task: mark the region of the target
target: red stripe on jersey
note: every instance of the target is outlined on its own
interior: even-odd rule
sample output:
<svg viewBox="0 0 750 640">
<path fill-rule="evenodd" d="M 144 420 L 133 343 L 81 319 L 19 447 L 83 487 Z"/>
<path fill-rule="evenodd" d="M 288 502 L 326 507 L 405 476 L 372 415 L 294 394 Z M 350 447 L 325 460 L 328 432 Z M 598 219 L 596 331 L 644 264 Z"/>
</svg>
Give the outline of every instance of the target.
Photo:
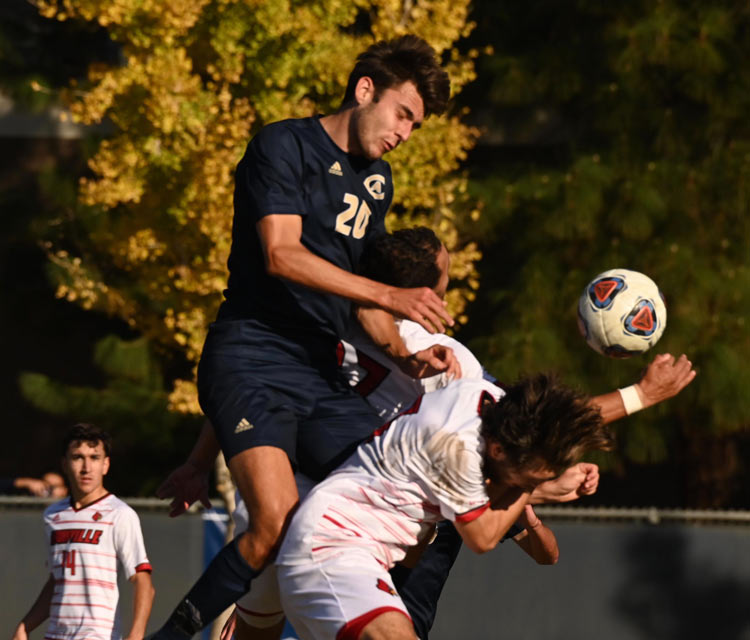
<svg viewBox="0 0 750 640">
<path fill-rule="evenodd" d="M 463 523 L 471 522 L 479 517 L 486 511 L 490 504 L 488 500 L 488 502 L 474 509 L 464 513 L 456 516 L 456 521 Z"/>
<path fill-rule="evenodd" d="M 325 514 L 322 517 L 328 520 L 340 528 L 348 530 L 352 530 L 347 527 L 343 525 L 329 516 Z M 361 537 L 361 535 L 355 531 L 352 531 L 357 537 Z"/>
<path fill-rule="evenodd" d="M 152 566 L 150 563 L 146 562 L 147 563 L 142 563 L 138 565 L 134 568 L 136 573 L 141 572 L 151 572 L 153 571 Z"/>
<path fill-rule="evenodd" d="M 56 522 L 55 521 L 55 526 L 65 525 L 74 523 L 77 524 L 86 524 L 92 526 L 108 525 L 110 526 L 114 524 L 113 521 L 102 521 L 104 520 L 95 521 L 91 520 L 67 519 L 62 519 Z"/>
<path fill-rule="evenodd" d="M 336 640 L 358 640 L 365 627 L 377 617 L 385 613 L 393 611 L 401 613 L 411 621 L 410 616 L 400 608 L 387 606 L 374 609 L 354 619 L 347 622 L 339 631 L 336 636 Z"/>
<path fill-rule="evenodd" d="M 93 604 L 85 600 L 82 602 L 51 602 L 50 605 L 65 606 L 70 606 L 79 607 L 83 606 L 87 608 L 90 607 L 98 607 L 107 609 L 113 612 L 114 608 L 105 605 L 97 604 Z"/>
<path fill-rule="evenodd" d="M 92 579 L 74 580 L 62 578 L 55 580 L 55 584 L 59 584 L 74 585 L 78 586 L 83 585 L 98 586 L 103 588 L 114 589 L 117 587 L 117 583 L 103 580 Z"/>
</svg>

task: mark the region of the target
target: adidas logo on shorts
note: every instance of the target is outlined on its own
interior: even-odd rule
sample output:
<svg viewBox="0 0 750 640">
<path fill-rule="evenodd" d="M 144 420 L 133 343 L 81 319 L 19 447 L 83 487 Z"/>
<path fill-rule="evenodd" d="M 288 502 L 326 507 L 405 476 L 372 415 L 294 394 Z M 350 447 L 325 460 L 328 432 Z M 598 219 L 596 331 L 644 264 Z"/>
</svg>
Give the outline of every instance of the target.
<svg viewBox="0 0 750 640">
<path fill-rule="evenodd" d="M 254 425 L 249 422 L 246 418 L 242 418 L 237 425 L 234 431 L 235 435 L 240 433 L 254 428 Z"/>
<path fill-rule="evenodd" d="M 339 162 L 335 161 L 331 166 L 328 171 L 331 174 L 339 176 L 343 176 L 343 173 L 342 168 Z"/>
</svg>

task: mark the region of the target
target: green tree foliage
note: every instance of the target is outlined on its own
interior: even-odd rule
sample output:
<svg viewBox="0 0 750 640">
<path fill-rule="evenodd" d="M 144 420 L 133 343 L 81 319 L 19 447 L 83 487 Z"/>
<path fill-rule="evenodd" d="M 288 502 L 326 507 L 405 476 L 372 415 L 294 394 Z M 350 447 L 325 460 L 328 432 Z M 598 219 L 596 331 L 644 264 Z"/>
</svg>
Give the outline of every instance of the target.
<svg viewBox="0 0 750 640">
<path fill-rule="evenodd" d="M 744 5 L 726 1 L 600 3 L 599 2 L 478 3 L 475 17 L 480 27 L 473 37 L 492 42 L 496 51 L 479 64 L 480 80 L 464 95 L 490 114 L 489 138 L 499 143 L 491 172 L 479 172 L 471 189 L 487 202 L 479 229 L 489 246 L 481 266 L 483 281 L 480 303 L 471 311 L 477 348 L 485 355 L 485 364 L 499 376 L 512 379 L 519 371 L 550 367 L 595 393 L 632 381 L 654 352 L 687 353 L 700 370 L 696 383 L 668 406 L 631 417 L 619 427 L 620 452 L 637 462 L 658 461 L 702 448 L 684 445 L 746 430 L 750 421 L 750 334 L 747 327 L 750 316 L 750 189 L 750 71 L 746 63 L 750 50 L 750 13 Z M 585 284 L 598 273 L 617 266 L 649 273 L 666 295 L 669 317 L 666 333 L 652 353 L 630 362 L 608 360 L 587 349 L 576 328 L 576 302 Z M 727 477 L 716 479 L 711 498 L 686 498 L 715 505 L 727 498 L 721 487 Z M 694 464 L 730 468 L 723 455 L 697 458 Z"/>
<path fill-rule="evenodd" d="M 152 491 L 163 474 L 163 469 L 177 463 L 193 442 L 198 423 L 168 410 L 168 391 L 165 387 L 163 373 L 145 338 L 123 340 L 112 334 L 97 341 L 94 350 L 93 362 L 102 374 L 102 384 L 97 387 L 67 385 L 40 373 L 26 372 L 20 376 L 19 383 L 22 394 L 32 405 L 46 412 L 68 418 L 71 424 L 82 421 L 97 424 L 111 433 L 114 439 L 117 457 L 124 462 L 115 466 L 118 490 L 132 494 Z"/>
</svg>

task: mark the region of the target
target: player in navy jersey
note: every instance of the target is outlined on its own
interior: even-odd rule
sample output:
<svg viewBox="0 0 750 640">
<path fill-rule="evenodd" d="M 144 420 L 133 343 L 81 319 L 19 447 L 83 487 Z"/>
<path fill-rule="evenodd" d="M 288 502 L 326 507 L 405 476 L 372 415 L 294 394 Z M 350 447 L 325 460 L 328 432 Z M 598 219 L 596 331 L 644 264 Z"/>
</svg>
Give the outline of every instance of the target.
<svg viewBox="0 0 750 640">
<path fill-rule="evenodd" d="M 380 424 L 377 415 L 340 375 L 335 348 L 349 321 L 351 302 L 414 320 L 432 331 L 453 323 L 441 300 L 430 288 L 400 289 L 354 275 L 365 241 L 384 232 L 384 217 L 392 198 L 391 173 L 381 156 L 406 141 L 427 115 L 444 111 L 449 95 L 449 80 L 428 44 L 412 35 L 371 46 L 357 58 L 340 110 L 328 116 L 279 122 L 263 128 L 250 143 L 235 176 L 235 204 L 229 282 L 217 321 L 210 327 L 198 369 L 199 401 L 214 430 L 205 427 L 189 462 L 171 475 L 172 483 L 161 495 L 173 495 L 178 505 L 196 498 L 189 489 L 200 485 L 219 444 L 250 514 L 250 529 L 223 549 L 155 637 L 182 638 L 192 636 L 247 590 L 251 581 L 272 558 L 298 496 L 293 475 L 295 467 L 318 481 L 346 457 Z M 409 355 L 392 320 L 384 322 L 379 314 L 377 322 L 366 323 L 374 340 L 414 376 L 444 370 L 460 373 L 450 350 L 440 345 Z"/>
</svg>

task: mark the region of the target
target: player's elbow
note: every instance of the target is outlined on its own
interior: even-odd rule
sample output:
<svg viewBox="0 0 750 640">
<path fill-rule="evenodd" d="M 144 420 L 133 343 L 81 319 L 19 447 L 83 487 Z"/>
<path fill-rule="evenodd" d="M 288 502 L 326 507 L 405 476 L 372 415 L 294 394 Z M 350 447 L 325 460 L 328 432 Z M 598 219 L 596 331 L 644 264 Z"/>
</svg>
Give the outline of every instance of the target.
<svg viewBox="0 0 750 640">
<path fill-rule="evenodd" d="M 488 536 L 473 536 L 469 537 L 464 537 L 464 542 L 471 551 L 478 554 L 483 554 L 493 550 L 498 544 L 499 540 Z"/>
<path fill-rule="evenodd" d="M 267 247 L 264 253 L 265 261 L 265 267 L 268 274 L 273 277 L 284 277 L 288 271 L 288 259 L 287 252 L 282 247 L 270 246 L 272 247 Z"/>
<path fill-rule="evenodd" d="M 544 565 L 553 565 L 557 563 L 559 559 L 559 549 L 555 549 L 541 554 L 535 558 L 537 564 Z"/>
</svg>

